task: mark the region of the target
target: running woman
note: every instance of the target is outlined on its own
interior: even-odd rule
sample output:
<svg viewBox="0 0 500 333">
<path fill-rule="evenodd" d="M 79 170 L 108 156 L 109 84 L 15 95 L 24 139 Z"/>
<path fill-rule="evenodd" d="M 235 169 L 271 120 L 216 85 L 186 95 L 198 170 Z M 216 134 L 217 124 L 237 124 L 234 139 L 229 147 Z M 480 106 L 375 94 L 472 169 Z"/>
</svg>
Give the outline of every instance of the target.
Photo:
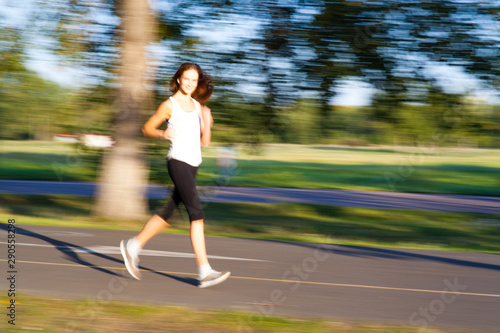
<svg viewBox="0 0 500 333">
<path fill-rule="evenodd" d="M 198 267 L 199 281 L 198 287 L 203 288 L 218 284 L 229 278 L 230 272 L 219 272 L 211 268 L 207 258 L 204 233 L 204 213 L 195 183 L 195 179 L 198 168 L 202 161 L 201 148 L 208 146 L 211 140 L 211 127 L 213 123 L 210 108 L 200 105 L 207 102 L 213 92 L 213 86 L 210 79 L 198 65 L 193 63 L 183 63 L 172 78 L 170 84 L 170 89 L 173 95 L 159 106 L 155 114 L 150 117 L 143 127 L 144 136 L 171 141 L 170 148 L 167 157 L 167 169 L 174 184 L 174 188 L 170 200 L 161 213 L 153 215 L 147 222 L 140 233 L 131 239 L 121 241 L 120 248 L 128 272 L 136 279 L 141 280 L 141 273 L 138 266 L 140 252 L 149 240 L 163 229 L 169 226 L 167 222 L 181 202 L 186 206 L 190 221 L 190 236 Z M 157 129 L 167 120 L 168 126 L 166 130 Z"/>
</svg>

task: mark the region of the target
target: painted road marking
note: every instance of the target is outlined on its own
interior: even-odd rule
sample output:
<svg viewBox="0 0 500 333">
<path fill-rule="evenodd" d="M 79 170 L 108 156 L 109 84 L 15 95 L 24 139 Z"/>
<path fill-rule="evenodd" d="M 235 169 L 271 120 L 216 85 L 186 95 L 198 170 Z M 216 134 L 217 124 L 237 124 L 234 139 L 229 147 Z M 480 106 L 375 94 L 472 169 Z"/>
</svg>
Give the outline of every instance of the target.
<svg viewBox="0 0 500 333">
<path fill-rule="evenodd" d="M 408 288 L 387 287 L 381 286 L 347 284 L 324 282 L 305 281 L 295 280 L 274 279 L 268 278 L 249 277 L 235 276 L 231 275 L 230 279 L 250 280 L 257 281 L 289 283 L 295 283 L 313 285 L 318 285 L 335 287 L 354 288 L 376 289 L 380 290 L 399 291 L 429 293 L 452 294 L 457 295 L 472 296 L 489 297 L 500 298 L 500 294 L 489 294 L 479 293 L 463 292 L 443 290 L 432 290 Z M 126 267 L 111 267 L 92 265 L 71 264 L 61 263 L 40 262 L 30 261 L 18 261 L 18 263 L 60 266 L 86 268 L 97 268 L 111 270 L 126 270 Z M 176 274 L 197 276 L 198 274 L 182 272 L 164 271 L 149 270 L 141 269 L 144 272 L 153 272 L 168 274 Z M 2 259 L 0 261 L 6 262 L 8 260 Z"/>
<path fill-rule="evenodd" d="M 34 244 L 28 243 L 16 243 L 16 246 L 30 246 L 35 247 L 56 248 L 64 252 L 97 254 L 121 254 L 119 246 L 95 246 L 85 247 L 65 245 Z M 149 250 L 143 250 L 141 252 L 141 256 L 155 256 L 164 257 L 187 258 L 195 258 L 194 253 L 188 253 L 167 251 Z M 232 260 L 241 261 L 271 262 L 268 260 L 243 258 L 220 256 L 208 255 L 208 259 Z M 0 244 L 7 244 L 7 242 L 0 242 Z"/>
</svg>

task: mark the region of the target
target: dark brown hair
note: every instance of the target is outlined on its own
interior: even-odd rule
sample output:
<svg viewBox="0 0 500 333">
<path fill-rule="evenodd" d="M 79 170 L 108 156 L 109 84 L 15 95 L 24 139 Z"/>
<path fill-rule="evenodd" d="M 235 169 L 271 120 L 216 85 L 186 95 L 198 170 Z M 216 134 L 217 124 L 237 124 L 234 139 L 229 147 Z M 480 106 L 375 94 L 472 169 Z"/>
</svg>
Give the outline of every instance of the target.
<svg viewBox="0 0 500 333">
<path fill-rule="evenodd" d="M 212 94 L 214 88 L 213 83 L 211 77 L 204 72 L 198 64 L 186 62 L 182 64 L 172 78 L 170 82 L 170 90 L 172 93 L 176 93 L 180 87 L 178 80 L 186 70 L 196 70 L 199 76 L 198 80 L 198 84 L 196 89 L 191 96 L 201 104 L 205 104 L 210 98 Z"/>
</svg>

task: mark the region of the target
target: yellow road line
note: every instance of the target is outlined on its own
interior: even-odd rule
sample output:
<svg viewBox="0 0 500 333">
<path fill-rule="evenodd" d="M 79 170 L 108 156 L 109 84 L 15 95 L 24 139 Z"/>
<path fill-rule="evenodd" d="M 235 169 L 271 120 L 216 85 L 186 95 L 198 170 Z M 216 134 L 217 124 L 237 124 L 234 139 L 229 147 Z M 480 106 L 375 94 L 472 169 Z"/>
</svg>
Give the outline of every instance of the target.
<svg viewBox="0 0 500 333">
<path fill-rule="evenodd" d="M 361 288 L 386 290 L 403 291 L 415 292 L 434 293 L 452 294 L 459 295 L 479 296 L 490 297 L 500 297 L 500 295 L 492 294 L 471 293 L 463 292 L 457 292 L 445 290 L 437 290 L 415 289 L 408 288 L 386 287 L 381 286 L 361 285 L 347 284 L 324 282 L 303 281 L 291 280 L 275 279 L 261 278 L 243 277 L 231 276 L 231 278 L 251 280 L 268 281 L 274 282 L 297 283 L 315 285 L 333 286 L 340 287 L 346 287 Z"/>
<path fill-rule="evenodd" d="M 417 289 L 407 288 L 389 287 L 365 285 L 346 284 L 326 282 L 303 281 L 297 280 L 290 280 L 266 278 L 250 277 L 232 276 L 229 278 L 235 279 L 261 281 L 287 283 L 295 283 L 311 285 L 318 285 L 338 287 L 360 288 L 399 291 L 430 293 L 436 293 L 460 295 L 472 296 L 491 297 L 500 298 L 500 295 L 496 294 L 471 293 L 467 292 L 458 292 L 446 290 L 435 290 Z M 126 270 L 126 267 L 112 267 L 92 265 L 73 264 L 27 261 L 17 261 L 18 263 L 46 265 L 72 267 L 89 268 L 96 268 L 114 270 Z M 141 271 L 148 272 L 153 272 L 168 274 L 174 274 L 191 275 L 196 276 L 197 274 L 184 272 L 162 271 L 149 270 L 141 269 Z M 0 259 L 3 262 L 8 261 L 4 259 Z"/>
</svg>

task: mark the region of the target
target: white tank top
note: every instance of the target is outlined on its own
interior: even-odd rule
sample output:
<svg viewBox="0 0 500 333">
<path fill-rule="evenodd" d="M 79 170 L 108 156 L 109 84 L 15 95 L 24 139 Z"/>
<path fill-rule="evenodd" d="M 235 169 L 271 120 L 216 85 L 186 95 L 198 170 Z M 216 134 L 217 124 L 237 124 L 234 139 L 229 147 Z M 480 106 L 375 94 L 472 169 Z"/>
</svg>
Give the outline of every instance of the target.
<svg viewBox="0 0 500 333">
<path fill-rule="evenodd" d="M 167 156 L 168 159 L 175 159 L 186 163 L 192 166 L 197 167 L 201 164 L 202 160 L 201 152 L 200 131 L 201 117 L 199 104 L 192 98 L 196 108 L 191 112 L 187 112 L 183 110 L 178 102 L 173 97 L 169 97 L 172 102 L 172 113 L 170 118 L 168 121 L 168 128 L 174 130 L 174 136 L 171 142 L 170 149 Z"/>
</svg>

